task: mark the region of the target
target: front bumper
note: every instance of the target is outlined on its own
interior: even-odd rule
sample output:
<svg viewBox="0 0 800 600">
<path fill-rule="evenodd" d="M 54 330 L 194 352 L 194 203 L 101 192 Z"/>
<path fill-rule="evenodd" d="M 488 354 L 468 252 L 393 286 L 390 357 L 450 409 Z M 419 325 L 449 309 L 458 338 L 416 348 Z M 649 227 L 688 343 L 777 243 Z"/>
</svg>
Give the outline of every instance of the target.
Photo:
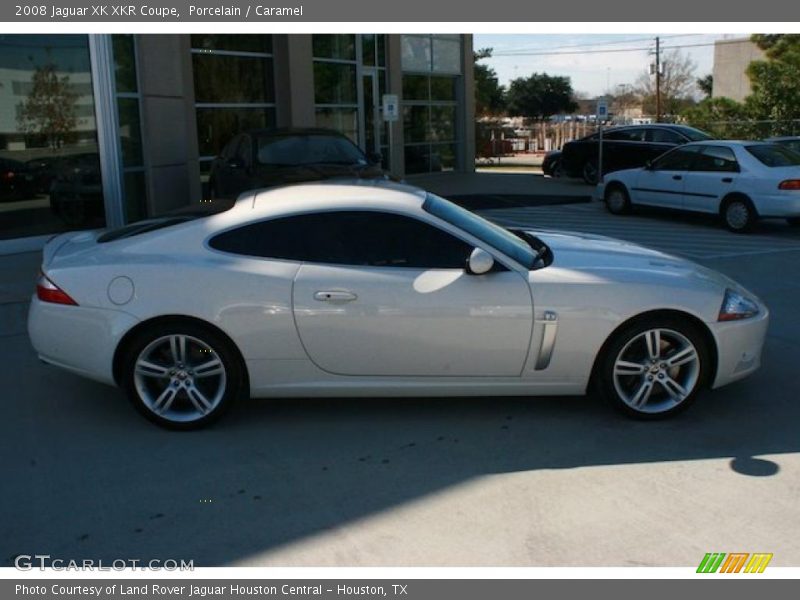
<svg viewBox="0 0 800 600">
<path fill-rule="evenodd" d="M 711 387 L 717 388 L 745 377 L 751 374 L 759 368 L 761 363 L 761 356 L 769 321 L 769 311 L 762 303 L 760 313 L 755 317 L 738 321 L 709 323 L 717 345 L 718 356 L 716 376 Z"/>
<path fill-rule="evenodd" d="M 139 321 L 134 317 L 122 311 L 87 307 L 62 305 L 43 302 L 33 295 L 28 316 L 28 331 L 31 342 L 40 359 L 46 362 L 100 382 L 114 385 L 113 368 L 114 354 L 121 338 Z"/>
</svg>

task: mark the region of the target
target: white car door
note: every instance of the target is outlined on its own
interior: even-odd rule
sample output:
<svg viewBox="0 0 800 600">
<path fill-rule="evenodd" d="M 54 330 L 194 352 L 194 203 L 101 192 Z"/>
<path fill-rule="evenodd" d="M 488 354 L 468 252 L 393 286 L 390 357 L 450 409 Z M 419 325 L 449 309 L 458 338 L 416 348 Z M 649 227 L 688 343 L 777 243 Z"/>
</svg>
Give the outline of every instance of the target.
<svg viewBox="0 0 800 600">
<path fill-rule="evenodd" d="M 683 208 L 684 179 L 687 171 L 697 153 L 696 146 L 685 146 L 673 149 L 658 158 L 649 166 L 641 170 L 631 191 L 633 203 L 638 204 L 676 208 Z"/>
<path fill-rule="evenodd" d="M 713 145 L 698 146 L 702 149 L 688 171 L 685 176 L 684 201 L 684 207 L 688 210 L 712 213 L 719 213 L 721 199 L 729 192 L 735 188 L 740 176 L 740 169 L 733 150 L 729 147 Z"/>
<path fill-rule="evenodd" d="M 434 226 L 408 216 L 372 211 L 326 212 L 325 221 L 328 248 L 320 255 L 321 261 L 305 261 L 296 275 L 293 288 L 293 307 L 297 329 L 308 356 L 320 368 L 334 374 L 361 376 L 520 376 L 529 350 L 533 316 L 530 287 L 521 273 L 503 268 L 483 275 L 469 275 L 464 268 L 471 246 Z"/>
</svg>

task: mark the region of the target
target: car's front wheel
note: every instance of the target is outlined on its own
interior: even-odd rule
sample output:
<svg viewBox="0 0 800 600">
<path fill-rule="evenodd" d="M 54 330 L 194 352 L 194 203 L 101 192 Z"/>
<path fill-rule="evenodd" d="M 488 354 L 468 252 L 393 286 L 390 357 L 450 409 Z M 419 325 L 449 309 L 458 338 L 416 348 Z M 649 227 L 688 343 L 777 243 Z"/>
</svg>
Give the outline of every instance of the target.
<svg viewBox="0 0 800 600">
<path fill-rule="evenodd" d="M 583 167 L 582 171 L 582 175 L 583 179 L 587 184 L 592 185 L 596 185 L 599 180 L 599 171 L 598 166 L 596 161 L 592 160 L 587 160 Z"/>
<path fill-rule="evenodd" d="M 657 317 L 641 320 L 623 328 L 610 340 L 601 359 L 598 382 L 602 395 L 621 411 L 633 417 L 645 419 L 662 418 L 686 409 L 693 401 L 705 381 L 709 366 L 709 347 L 702 334 L 685 320 L 671 317 Z"/>
<path fill-rule="evenodd" d="M 631 206 L 630 199 L 627 190 L 621 184 L 615 183 L 607 186 L 605 193 L 605 203 L 608 211 L 616 215 L 626 214 L 630 212 Z"/>
<path fill-rule="evenodd" d="M 211 328 L 188 322 L 160 323 L 141 332 L 129 343 L 123 358 L 123 386 L 129 398 L 139 412 L 154 423 L 170 429 L 196 429 L 217 420 L 239 396 L 244 386 L 244 372 L 240 358 L 227 339 Z"/>
</svg>

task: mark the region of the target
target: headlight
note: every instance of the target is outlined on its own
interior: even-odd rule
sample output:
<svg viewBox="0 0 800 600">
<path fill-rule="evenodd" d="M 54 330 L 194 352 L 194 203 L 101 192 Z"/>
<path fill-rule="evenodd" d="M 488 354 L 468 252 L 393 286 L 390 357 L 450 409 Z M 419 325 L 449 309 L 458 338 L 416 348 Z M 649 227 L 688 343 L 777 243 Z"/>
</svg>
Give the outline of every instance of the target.
<svg viewBox="0 0 800 600">
<path fill-rule="evenodd" d="M 728 321 L 744 319 L 752 317 L 759 313 L 759 308 L 756 302 L 743 296 L 734 290 L 727 289 L 724 298 L 719 314 L 718 321 Z"/>
</svg>

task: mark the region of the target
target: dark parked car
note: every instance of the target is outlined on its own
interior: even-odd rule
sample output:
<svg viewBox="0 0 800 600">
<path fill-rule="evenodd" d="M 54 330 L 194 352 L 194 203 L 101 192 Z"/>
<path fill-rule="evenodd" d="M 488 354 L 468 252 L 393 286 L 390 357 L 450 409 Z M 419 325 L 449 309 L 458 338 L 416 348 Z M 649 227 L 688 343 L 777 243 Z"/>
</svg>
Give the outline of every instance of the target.
<svg viewBox="0 0 800 600">
<path fill-rule="evenodd" d="M 798 154 L 800 154 L 800 136 L 784 136 L 782 137 L 775 137 L 767 139 L 766 141 L 779 144 L 788 148 Z"/>
<path fill-rule="evenodd" d="M 103 217 L 103 200 L 100 171 L 99 155 L 95 153 L 82 153 L 63 157 L 55 167 L 55 174 L 50 185 L 50 203 L 52 211 L 68 225 L 73 226 L 80 226 Z"/>
<path fill-rule="evenodd" d="M 547 153 L 544 158 L 542 165 L 543 174 L 555 178 L 563 177 L 562 158 L 562 152 L 559 150 L 555 150 Z"/>
<path fill-rule="evenodd" d="M 644 166 L 648 162 L 674 147 L 690 142 L 709 140 L 713 138 L 702 131 L 688 126 L 667 124 L 638 125 L 609 128 L 603 132 L 603 173 Z M 561 158 L 562 167 L 565 175 L 572 177 L 581 177 L 588 183 L 594 185 L 598 180 L 599 133 L 569 142 L 563 146 Z"/>
<path fill-rule="evenodd" d="M 6 158 L 0 158 L 0 202 L 20 200 L 26 199 L 35 196 L 35 188 L 34 179 L 28 167 L 22 162 Z"/>
<path fill-rule="evenodd" d="M 213 198 L 234 198 L 243 192 L 254 189 L 340 177 L 377 178 L 387 178 L 380 165 L 381 155 L 368 155 L 341 133 L 325 129 L 272 129 L 247 131 L 236 135 L 212 162 L 209 181 L 209 192 Z"/>
</svg>

